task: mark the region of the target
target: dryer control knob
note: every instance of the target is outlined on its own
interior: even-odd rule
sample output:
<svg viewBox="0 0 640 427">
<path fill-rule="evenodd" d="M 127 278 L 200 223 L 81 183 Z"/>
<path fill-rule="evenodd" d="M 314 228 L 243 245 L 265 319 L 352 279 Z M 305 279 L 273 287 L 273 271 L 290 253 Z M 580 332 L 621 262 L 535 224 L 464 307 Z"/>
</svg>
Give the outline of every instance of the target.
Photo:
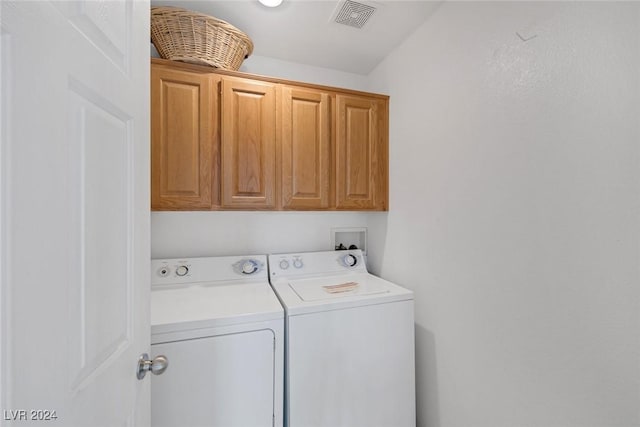
<svg viewBox="0 0 640 427">
<path fill-rule="evenodd" d="M 253 260 L 246 260 L 242 265 L 242 273 L 247 275 L 255 273 L 258 269 L 258 264 Z"/>
<path fill-rule="evenodd" d="M 358 262 L 358 258 L 354 255 L 352 254 L 348 254 L 343 257 L 343 262 L 346 267 L 352 267 L 356 266 Z"/>
<path fill-rule="evenodd" d="M 290 265 L 288 261 L 285 259 L 284 259 L 280 261 L 279 264 L 280 269 L 284 270 L 288 269 Z"/>
<path fill-rule="evenodd" d="M 181 276 L 180 277 L 187 275 L 189 271 L 189 269 L 188 267 L 184 265 L 181 265 L 177 267 L 175 271 L 177 276 Z"/>
<path fill-rule="evenodd" d="M 300 258 L 296 258 L 293 262 L 294 267 L 299 269 L 303 267 L 303 262 Z"/>
</svg>

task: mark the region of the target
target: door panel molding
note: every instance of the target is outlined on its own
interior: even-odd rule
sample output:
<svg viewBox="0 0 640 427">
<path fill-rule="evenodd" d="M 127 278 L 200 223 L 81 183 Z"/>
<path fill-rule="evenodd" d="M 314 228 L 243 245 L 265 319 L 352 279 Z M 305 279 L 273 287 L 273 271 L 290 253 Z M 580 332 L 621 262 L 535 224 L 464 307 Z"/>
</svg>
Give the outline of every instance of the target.
<svg viewBox="0 0 640 427">
<path fill-rule="evenodd" d="M 75 186 L 71 197 L 76 207 L 70 227 L 77 227 L 73 241 L 76 258 L 80 260 L 72 269 L 77 282 L 70 281 L 69 295 L 81 297 L 71 306 L 68 329 L 76 330 L 78 334 L 70 334 L 70 362 L 71 388 L 75 393 L 88 385 L 129 347 L 133 331 L 132 318 L 133 281 L 130 260 L 132 256 L 131 240 L 121 236 L 131 236 L 133 228 L 133 165 L 129 159 L 133 158 L 132 118 L 108 100 L 73 77 L 69 77 L 69 142 L 76 160 L 70 163 L 80 168 L 71 168 L 70 182 Z M 112 262 L 118 257 L 117 265 L 101 263 L 101 258 L 108 253 Z M 103 216 L 103 220 L 98 223 L 92 220 Z M 111 176 L 111 180 L 105 181 L 102 176 Z M 92 207 L 98 211 L 88 212 Z"/>
<path fill-rule="evenodd" d="M 128 0 L 124 2 L 83 0 L 74 2 L 53 2 L 54 6 L 66 17 L 72 26 L 103 53 L 123 74 L 130 76 L 131 71 L 132 17 L 133 0 Z"/>
</svg>

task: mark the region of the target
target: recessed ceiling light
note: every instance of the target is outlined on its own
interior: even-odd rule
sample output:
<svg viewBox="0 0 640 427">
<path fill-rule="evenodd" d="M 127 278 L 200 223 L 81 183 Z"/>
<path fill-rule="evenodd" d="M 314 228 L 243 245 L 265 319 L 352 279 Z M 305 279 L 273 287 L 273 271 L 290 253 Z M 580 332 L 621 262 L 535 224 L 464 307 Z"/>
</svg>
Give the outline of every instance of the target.
<svg viewBox="0 0 640 427">
<path fill-rule="evenodd" d="M 270 7 L 275 7 L 279 6 L 282 2 L 284 0 L 258 0 L 259 2 L 265 6 Z"/>
</svg>

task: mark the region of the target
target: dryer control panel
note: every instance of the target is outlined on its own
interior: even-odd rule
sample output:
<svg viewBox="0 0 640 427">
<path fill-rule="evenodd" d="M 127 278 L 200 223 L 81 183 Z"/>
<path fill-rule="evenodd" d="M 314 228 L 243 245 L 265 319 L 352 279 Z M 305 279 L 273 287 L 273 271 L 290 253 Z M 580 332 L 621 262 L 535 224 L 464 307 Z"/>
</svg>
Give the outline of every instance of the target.
<svg viewBox="0 0 640 427">
<path fill-rule="evenodd" d="M 267 261 L 265 255 L 252 255 L 250 256 L 208 257 L 189 258 L 157 259 L 151 260 L 151 280 L 152 286 L 171 285 L 205 282 L 219 282 L 265 280 L 268 278 L 266 269 Z"/>
</svg>

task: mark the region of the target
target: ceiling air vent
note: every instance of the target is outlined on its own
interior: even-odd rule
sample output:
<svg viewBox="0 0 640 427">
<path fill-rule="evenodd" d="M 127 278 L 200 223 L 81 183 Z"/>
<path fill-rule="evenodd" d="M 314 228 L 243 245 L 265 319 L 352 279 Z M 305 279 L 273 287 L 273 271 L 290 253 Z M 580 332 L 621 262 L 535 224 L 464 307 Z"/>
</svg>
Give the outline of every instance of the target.
<svg viewBox="0 0 640 427">
<path fill-rule="evenodd" d="M 373 14 L 376 10 L 376 8 L 368 5 L 349 0 L 346 0 L 336 13 L 334 21 L 339 24 L 342 24 L 357 28 L 362 28 Z"/>
</svg>

